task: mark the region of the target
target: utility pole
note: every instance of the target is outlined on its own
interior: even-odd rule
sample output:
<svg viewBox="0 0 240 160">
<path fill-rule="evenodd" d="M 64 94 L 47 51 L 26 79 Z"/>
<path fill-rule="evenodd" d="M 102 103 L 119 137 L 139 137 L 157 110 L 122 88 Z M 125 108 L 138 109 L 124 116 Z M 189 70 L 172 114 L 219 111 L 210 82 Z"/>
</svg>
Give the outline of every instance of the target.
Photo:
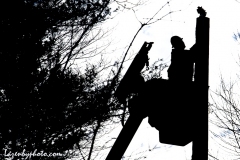
<svg viewBox="0 0 240 160">
<path fill-rule="evenodd" d="M 197 18 L 196 29 L 196 41 L 197 49 L 195 55 L 196 53 L 195 72 L 195 80 L 197 88 L 196 90 L 197 102 L 195 103 L 196 111 L 195 109 L 195 114 L 197 118 L 195 125 L 195 132 L 193 140 L 192 160 L 208 160 L 208 99 L 209 77 L 209 35 L 210 23 L 210 19 L 206 17 L 206 12 L 200 7 L 199 6 L 197 11 L 201 15 Z"/>
</svg>

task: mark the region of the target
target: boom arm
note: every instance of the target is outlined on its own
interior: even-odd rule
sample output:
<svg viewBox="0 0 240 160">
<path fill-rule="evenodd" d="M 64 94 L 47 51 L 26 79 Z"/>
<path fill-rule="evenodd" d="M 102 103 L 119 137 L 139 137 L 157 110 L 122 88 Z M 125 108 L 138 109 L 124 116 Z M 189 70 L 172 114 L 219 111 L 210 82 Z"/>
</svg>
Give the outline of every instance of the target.
<svg viewBox="0 0 240 160">
<path fill-rule="evenodd" d="M 153 42 L 144 42 L 140 50 L 133 60 L 131 64 L 123 78 L 120 83 L 115 93 L 115 95 L 121 103 L 122 102 L 123 102 L 130 93 L 133 93 L 137 91 L 140 86 L 144 81 L 140 74 L 141 70 L 143 69 L 145 65 L 148 67 L 148 53 L 152 46 Z"/>
</svg>

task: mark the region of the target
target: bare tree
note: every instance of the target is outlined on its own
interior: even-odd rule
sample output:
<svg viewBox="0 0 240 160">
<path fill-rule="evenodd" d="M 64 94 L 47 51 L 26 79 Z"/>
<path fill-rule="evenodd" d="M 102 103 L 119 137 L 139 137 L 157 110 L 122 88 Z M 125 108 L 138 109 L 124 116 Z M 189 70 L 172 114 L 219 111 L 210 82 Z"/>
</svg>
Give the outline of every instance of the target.
<svg viewBox="0 0 240 160">
<path fill-rule="evenodd" d="M 216 91 L 212 91 L 211 98 L 212 102 L 210 103 L 209 112 L 212 117 L 210 120 L 211 124 L 218 127 L 219 130 L 215 131 L 214 130 L 210 130 L 211 135 L 215 141 L 219 144 L 220 148 L 224 150 L 229 157 L 231 156 L 231 159 L 239 159 L 240 155 L 240 105 L 239 101 L 240 97 L 239 90 L 239 86 L 240 78 L 238 73 L 237 76 L 236 80 L 231 79 L 227 80 L 221 76 L 220 79 L 220 85 L 218 90 Z M 234 35 L 233 37 L 238 43 L 239 41 L 240 34 L 239 33 L 235 34 Z M 210 152 L 209 156 L 215 159 L 222 159 L 215 155 L 216 154 Z M 239 67 L 239 60 L 237 63 Z"/>
</svg>

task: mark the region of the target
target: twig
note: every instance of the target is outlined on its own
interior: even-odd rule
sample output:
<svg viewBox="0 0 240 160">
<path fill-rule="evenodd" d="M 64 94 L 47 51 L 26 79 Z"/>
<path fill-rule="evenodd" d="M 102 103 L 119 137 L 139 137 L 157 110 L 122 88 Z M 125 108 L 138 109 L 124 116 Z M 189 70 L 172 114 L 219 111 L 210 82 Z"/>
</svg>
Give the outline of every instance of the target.
<svg viewBox="0 0 240 160">
<path fill-rule="evenodd" d="M 97 134 L 101 124 L 102 123 L 98 120 L 96 128 L 94 130 L 94 134 L 92 140 L 91 147 L 89 153 L 88 159 L 86 160 L 90 160 L 91 159 L 92 151 L 93 153 L 94 144 L 96 137 Z"/>
</svg>

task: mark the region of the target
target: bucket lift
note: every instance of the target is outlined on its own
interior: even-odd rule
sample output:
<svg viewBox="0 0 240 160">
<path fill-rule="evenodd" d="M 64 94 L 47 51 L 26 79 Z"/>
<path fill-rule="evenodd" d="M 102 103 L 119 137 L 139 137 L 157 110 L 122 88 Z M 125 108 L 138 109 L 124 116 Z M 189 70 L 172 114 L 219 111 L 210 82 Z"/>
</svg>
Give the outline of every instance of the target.
<svg viewBox="0 0 240 160">
<path fill-rule="evenodd" d="M 129 117 L 108 155 L 106 160 L 120 160 L 122 157 L 143 119 L 148 116 L 150 125 L 154 126 L 159 132 L 159 141 L 162 143 L 183 146 L 193 141 L 192 160 L 208 160 L 208 81 L 209 59 L 209 18 L 205 17 L 207 13 L 199 6 L 197 12 L 201 14 L 197 19 L 196 30 L 196 43 L 195 47 L 197 48 L 194 52 L 196 58 L 195 63 L 195 81 L 192 83 L 181 85 L 171 84 L 168 80 L 160 79 L 155 79 L 145 82 L 140 75 L 140 73 L 147 61 L 147 55 L 153 43 L 145 42 L 133 61 L 121 82 L 116 92 L 116 97 L 118 97 L 121 102 L 130 93 L 137 92 L 138 96 L 133 99 L 128 103 L 131 108 Z M 164 90 L 165 94 L 157 94 L 151 90 L 160 91 Z M 159 107 L 159 111 L 155 108 Z"/>
</svg>

